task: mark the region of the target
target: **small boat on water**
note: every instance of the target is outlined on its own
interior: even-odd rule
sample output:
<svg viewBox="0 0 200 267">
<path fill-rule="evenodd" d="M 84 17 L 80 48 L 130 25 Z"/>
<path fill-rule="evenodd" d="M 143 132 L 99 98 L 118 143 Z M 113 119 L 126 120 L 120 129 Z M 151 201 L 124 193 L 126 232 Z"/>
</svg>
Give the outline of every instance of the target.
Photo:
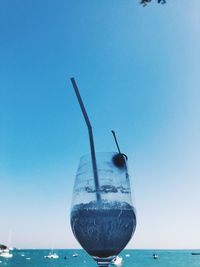
<svg viewBox="0 0 200 267">
<path fill-rule="evenodd" d="M 158 259 L 158 255 L 157 254 L 153 254 L 153 259 Z"/>
<path fill-rule="evenodd" d="M 190 254 L 195 255 L 200 255 L 200 252 L 193 252 Z"/>
<path fill-rule="evenodd" d="M 75 251 L 75 253 L 73 253 L 72 257 L 78 257 L 78 255 Z"/>
<path fill-rule="evenodd" d="M 110 263 L 113 265 L 121 265 L 122 263 L 123 258 L 119 256 L 118 256 Z"/>
<path fill-rule="evenodd" d="M 49 259 L 58 259 L 59 257 L 59 256 L 54 250 L 54 246 L 53 242 L 54 244 L 53 239 L 54 239 L 52 234 L 52 244 L 51 249 L 48 255 L 44 256 L 44 258 Z"/>
<path fill-rule="evenodd" d="M 12 258 L 13 256 L 12 252 L 11 254 L 9 250 L 10 249 L 6 249 L 4 250 L 0 250 L 0 257 L 7 258 Z"/>
<path fill-rule="evenodd" d="M 51 252 L 46 256 L 44 256 L 44 258 L 51 259 L 58 259 L 59 258 L 58 254 L 54 253 L 56 252 Z"/>
<path fill-rule="evenodd" d="M 0 257 L 7 258 L 11 258 L 14 256 L 12 255 L 14 254 L 10 253 L 10 250 L 7 246 L 0 244 Z"/>
</svg>

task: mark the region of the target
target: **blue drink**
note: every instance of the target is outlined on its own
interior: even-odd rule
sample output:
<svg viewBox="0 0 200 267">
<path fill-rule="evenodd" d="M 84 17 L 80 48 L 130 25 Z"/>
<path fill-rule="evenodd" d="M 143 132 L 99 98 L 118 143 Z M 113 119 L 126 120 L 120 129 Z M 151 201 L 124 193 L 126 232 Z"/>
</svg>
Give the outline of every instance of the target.
<svg viewBox="0 0 200 267">
<path fill-rule="evenodd" d="M 71 212 L 71 224 L 72 230 L 76 238 L 81 245 L 90 255 L 95 257 L 104 258 L 112 256 L 116 256 L 127 244 L 131 238 L 134 233 L 136 226 L 136 217 L 134 209 L 131 205 L 125 202 L 110 202 L 104 201 L 99 205 L 94 201 L 87 204 L 78 204 L 74 206 Z"/>
</svg>

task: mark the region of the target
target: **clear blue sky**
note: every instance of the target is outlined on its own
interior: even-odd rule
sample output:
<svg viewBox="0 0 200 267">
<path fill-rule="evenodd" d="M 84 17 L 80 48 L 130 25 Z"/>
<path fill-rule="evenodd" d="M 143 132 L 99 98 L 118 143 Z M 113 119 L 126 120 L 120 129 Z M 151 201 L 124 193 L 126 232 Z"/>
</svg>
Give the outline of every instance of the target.
<svg viewBox="0 0 200 267">
<path fill-rule="evenodd" d="M 73 183 L 80 156 L 89 152 L 89 147 L 87 130 L 70 82 L 70 77 L 74 76 L 77 82 L 93 125 L 97 151 L 113 151 L 115 147 L 110 130 L 115 129 L 120 140 L 121 148 L 129 157 L 129 170 L 132 177 L 132 187 L 135 197 L 138 219 L 137 232 L 128 247 L 135 248 L 199 248 L 200 244 L 200 193 L 200 168 L 199 164 L 200 148 L 199 136 L 200 128 L 200 78 L 199 73 L 200 51 L 200 4 L 199 0 L 183 0 L 169 1 L 165 6 L 154 3 L 145 8 L 141 7 L 136 0 L 75 0 L 50 0 L 46 1 L 32 0 L 10 1 L 0 0 L 0 190 L 1 212 L 0 242 L 7 242 L 9 232 L 12 228 L 12 246 L 26 248 L 37 248 L 52 247 L 52 239 L 54 247 L 63 248 L 80 247 L 71 233 L 69 218 Z"/>
</svg>

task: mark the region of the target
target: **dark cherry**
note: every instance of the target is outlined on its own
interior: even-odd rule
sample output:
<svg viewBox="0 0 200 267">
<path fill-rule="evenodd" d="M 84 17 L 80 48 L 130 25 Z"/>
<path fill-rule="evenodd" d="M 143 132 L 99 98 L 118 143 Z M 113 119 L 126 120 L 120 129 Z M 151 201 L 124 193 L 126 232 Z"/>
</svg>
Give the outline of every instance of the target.
<svg viewBox="0 0 200 267">
<path fill-rule="evenodd" d="M 127 157 L 126 155 L 121 153 L 118 153 L 114 155 L 112 159 L 114 165 L 119 168 L 121 169 L 125 168 L 126 164 L 126 160 L 124 160 L 128 158 Z"/>
</svg>

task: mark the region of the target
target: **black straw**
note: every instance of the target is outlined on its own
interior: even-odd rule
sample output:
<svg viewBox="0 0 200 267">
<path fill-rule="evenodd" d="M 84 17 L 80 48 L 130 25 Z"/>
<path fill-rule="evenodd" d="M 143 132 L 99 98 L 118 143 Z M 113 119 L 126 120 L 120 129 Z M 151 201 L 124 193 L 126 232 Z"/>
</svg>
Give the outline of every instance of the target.
<svg viewBox="0 0 200 267">
<path fill-rule="evenodd" d="M 94 143 L 92 129 L 91 123 L 90 122 L 85 108 L 81 97 L 76 83 L 74 78 L 71 78 L 71 81 L 75 92 L 84 117 L 86 124 L 88 128 L 89 137 L 90 143 L 91 154 L 93 170 L 95 186 L 96 196 L 97 201 L 100 201 L 101 199 L 101 197 L 99 187 L 99 183 L 97 166 L 96 159 Z"/>
</svg>

